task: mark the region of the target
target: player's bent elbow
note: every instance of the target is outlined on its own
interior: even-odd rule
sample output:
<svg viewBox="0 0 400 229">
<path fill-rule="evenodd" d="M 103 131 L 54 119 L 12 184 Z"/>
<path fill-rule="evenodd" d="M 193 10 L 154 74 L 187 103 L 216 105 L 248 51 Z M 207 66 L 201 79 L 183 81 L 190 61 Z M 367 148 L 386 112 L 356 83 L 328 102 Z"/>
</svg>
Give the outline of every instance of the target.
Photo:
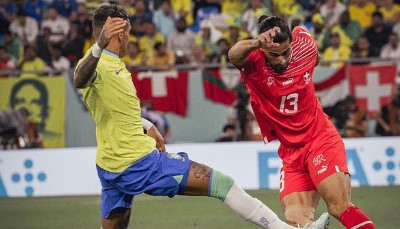
<svg viewBox="0 0 400 229">
<path fill-rule="evenodd" d="M 73 79 L 73 84 L 75 88 L 81 89 L 85 87 L 85 84 L 81 81 L 83 80 L 79 80 L 79 77 L 75 75 Z"/>
<path fill-rule="evenodd" d="M 235 55 L 235 51 L 232 51 L 232 48 L 228 53 L 228 57 L 231 63 L 238 68 L 242 67 L 245 64 L 246 60 L 247 59 L 238 58 L 236 54 Z"/>
</svg>

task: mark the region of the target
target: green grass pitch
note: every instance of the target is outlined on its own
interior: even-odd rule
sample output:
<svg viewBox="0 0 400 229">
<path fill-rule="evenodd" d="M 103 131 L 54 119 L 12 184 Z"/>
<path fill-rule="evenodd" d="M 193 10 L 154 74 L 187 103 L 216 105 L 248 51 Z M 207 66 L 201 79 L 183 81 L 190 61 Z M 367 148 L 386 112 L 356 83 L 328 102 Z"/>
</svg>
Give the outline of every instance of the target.
<svg viewBox="0 0 400 229">
<path fill-rule="evenodd" d="M 151 229 L 215 229 L 245 229 L 258 228 L 237 216 L 227 207 L 218 200 L 204 197 L 183 197 L 179 196 L 171 199 L 167 197 L 154 197 L 146 195 L 140 195 L 136 197 L 131 218 L 130 228 Z M 99 205 L 99 196 L 75 196 L 73 197 L 0 198 L 0 228 L 15 229 L 27 228 L 32 229 L 55 229 L 79 229 L 100 228 Z M 353 202 L 362 208 L 372 219 L 378 229 L 400 229 L 400 186 L 392 186 L 390 187 L 373 187 L 353 188 Z M 278 199 L 278 190 L 258 190 L 248 192 L 270 206 L 282 219 L 283 215 Z M 330 229 L 337 229 L 344 228 L 337 220 L 333 219 L 330 224 Z M 317 217 L 327 209 L 322 199 L 317 212 Z"/>
</svg>

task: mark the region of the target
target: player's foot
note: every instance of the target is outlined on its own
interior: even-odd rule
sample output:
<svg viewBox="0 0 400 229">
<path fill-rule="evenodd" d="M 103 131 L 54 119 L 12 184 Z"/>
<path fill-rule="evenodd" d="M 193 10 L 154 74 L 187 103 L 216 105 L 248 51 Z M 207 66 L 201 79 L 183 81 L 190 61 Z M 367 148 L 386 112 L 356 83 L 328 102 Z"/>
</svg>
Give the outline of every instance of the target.
<svg viewBox="0 0 400 229">
<path fill-rule="evenodd" d="M 328 228 L 330 215 L 327 213 L 323 213 L 317 220 L 311 223 L 307 224 L 302 228 L 304 229 L 326 229 Z"/>
</svg>

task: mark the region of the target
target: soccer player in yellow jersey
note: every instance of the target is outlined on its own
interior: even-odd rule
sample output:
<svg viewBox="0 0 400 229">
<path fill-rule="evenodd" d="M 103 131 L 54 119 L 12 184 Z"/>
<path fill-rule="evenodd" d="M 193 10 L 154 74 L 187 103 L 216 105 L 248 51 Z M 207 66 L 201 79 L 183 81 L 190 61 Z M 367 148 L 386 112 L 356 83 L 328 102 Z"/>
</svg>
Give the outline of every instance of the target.
<svg viewBox="0 0 400 229">
<path fill-rule="evenodd" d="M 132 83 L 130 74 L 120 58 L 126 53 L 130 27 L 127 13 L 120 6 L 113 4 L 104 4 L 97 9 L 93 16 L 93 31 L 96 42 L 79 62 L 74 75 L 74 86 L 82 89 L 85 103 L 94 119 L 96 126 L 97 149 L 96 158 L 97 171 L 102 185 L 101 204 L 102 229 L 123 229 L 128 227 L 133 197 L 141 193 L 152 195 L 172 196 L 179 195 L 204 196 L 219 198 L 235 212 L 247 220 L 263 228 L 278 229 L 296 229 L 280 220 L 274 212 L 257 199 L 250 196 L 234 182 L 232 178 L 205 165 L 189 160 L 187 153 L 170 154 L 165 151 L 164 140 L 154 126 L 148 121 L 141 118 L 141 111 L 135 87 Z M 320 229 L 325 228 L 329 218 L 328 214 L 323 214 L 320 219 L 303 228 L 313 228 Z M 143 128 L 147 130 L 147 134 L 144 133 Z"/>
</svg>

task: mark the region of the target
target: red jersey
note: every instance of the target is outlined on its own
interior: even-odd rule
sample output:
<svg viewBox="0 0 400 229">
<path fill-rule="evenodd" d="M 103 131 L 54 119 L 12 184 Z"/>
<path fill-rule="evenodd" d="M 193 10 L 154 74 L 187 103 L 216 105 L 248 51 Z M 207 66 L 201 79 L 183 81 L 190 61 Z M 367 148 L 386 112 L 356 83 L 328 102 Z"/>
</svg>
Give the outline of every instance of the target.
<svg viewBox="0 0 400 229">
<path fill-rule="evenodd" d="M 287 68 L 283 73 L 278 73 L 273 70 L 266 60 L 264 54 L 261 49 L 254 50 L 248 56 L 247 62 L 242 66 L 241 71 L 242 79 L 248 89 L 250 96 L 250 102 L 264 138 L 265 143 L 277 139 L 283 144 L 289 146 L 301 146 L 313 139 L 313 135 L 322 130 L 326 129 L 336 131 L 327 117 L 323 112 L 316 95 L 312 81 L 312 76 L 318 60 L 318 52 L 316 43 L 307 30 L 301 27 L 296 27 L 292 33 L 293 39 L 291 44 L 292 52 Z"/>
</svg>

